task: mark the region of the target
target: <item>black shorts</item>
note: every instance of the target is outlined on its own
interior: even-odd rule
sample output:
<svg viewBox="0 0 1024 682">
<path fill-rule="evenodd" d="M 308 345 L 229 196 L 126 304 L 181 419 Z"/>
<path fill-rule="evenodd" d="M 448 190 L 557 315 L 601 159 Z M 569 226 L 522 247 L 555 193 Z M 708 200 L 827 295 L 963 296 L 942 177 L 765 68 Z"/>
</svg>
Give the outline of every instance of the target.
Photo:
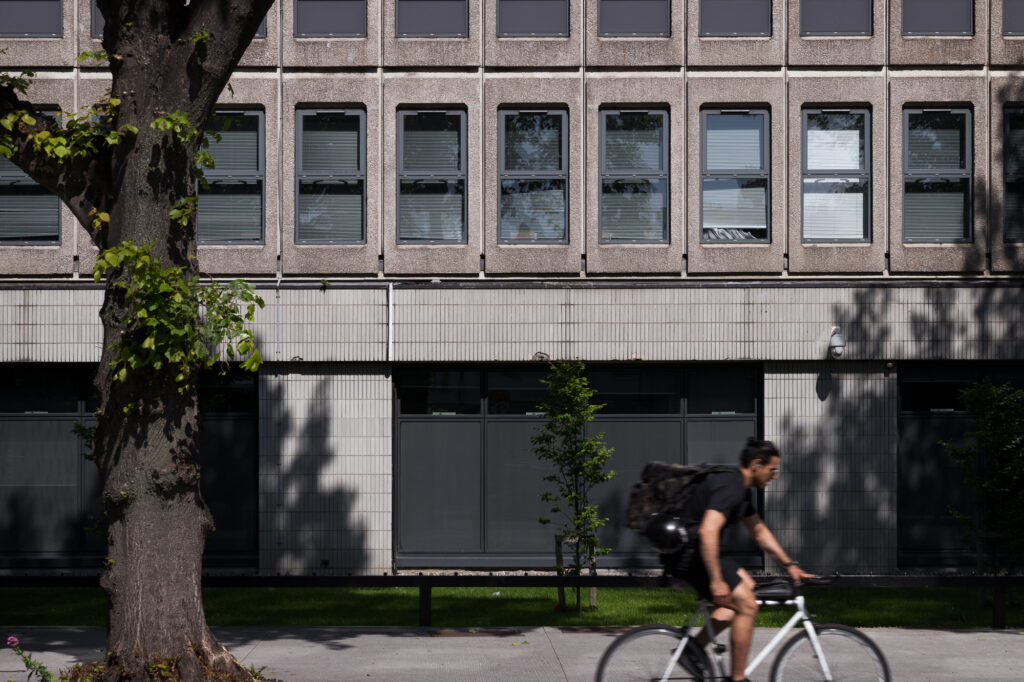
<svg viewBox="0 0 1024 682">
<path fill-rule="evenodd" d="M 693 587 L 704 600 L 711 601 L 710 578 L 703 560 L 698 550 L 691 550 L 676 558 L 674 566 L 669 566 L 669 572 L 674 576 L 683 579 Z M 741 582 L 741 578 L 738 572 L 740 568 L 732 558 L 719 555 L 719 563 L 723 579 L 729 586 L 730 594 Z"/>
</svg>

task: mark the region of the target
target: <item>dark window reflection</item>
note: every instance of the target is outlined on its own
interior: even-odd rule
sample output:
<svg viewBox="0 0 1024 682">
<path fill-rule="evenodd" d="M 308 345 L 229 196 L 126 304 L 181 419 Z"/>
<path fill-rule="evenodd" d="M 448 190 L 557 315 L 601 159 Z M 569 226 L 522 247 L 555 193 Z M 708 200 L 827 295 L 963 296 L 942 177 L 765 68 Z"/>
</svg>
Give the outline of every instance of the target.
<svg viewBox="0 0 1024 682">
<path fill-rule="evenodd" d="M 539 179 L 537 180 L 503 180 L 501 184 L 500 214 L 501 232 L 501 239 L 509 241 L 564 241 L 566 237 L 566 181 L 562 179 Z"/>
<path fill-rule="evenodd" d="M 215 369 L 201 372 L 198 385 L 199 407 L 201 413 L 239 413 L 256 414 L 258 409 L 257 375 L 233 365 L 222 375 Z"/>
<path fill-rule="evenodd" d="M 960 396 L 960 391 L 970 385 L 970 381 L 964 380 L 943 381 L 905 381 L 902 386 L 901 397 L 902 402 L 901 407 L 902 411 L 917 412 L 944 412 L 965 411 L 966 408 Z"/>
<path fill-rule="evenodd" d="M 680 414 L 681 377 L 675 369 L 658 370 L 625 368 L 591 368 L 587 372 L 591 385 L 597 392 L 592 402 L 606 404 L 599 414 Z"/>
<path fill-rule="evenodd" d="M 96 371 L 95 366 L 72 364 L 54 364 L 34 363 L 30 364 L 9 364 L 3 366 L 3 381 L 0 385 L 0 413 L 31 414 L 66 413 L 79 413 L 79 401 L 85 401 L 88 405 L 95 405 L 96 401 L 91 381 Z"/>
<path fill-rule="evenodd" d="M 967 149 L 967 130 L 965 114 L 939 111 L 931 112 L 908 113 L 907 169 L 920 170 L 964 170 L 969 168 Z"/>
<path fill-rule="evenodd" d="M 488 414 L 541 415 L 540 404 L 547 398 L 547 388 L 540 382 L 546 375 L 545 371 L 538 370 L 534 371 L 494 371 L 487 374 Z"/>
<path fill-rule="evenodd" d="M 755 397 L 758 393 L 759 375 L 757 368 L 716 366 L 712 367 L 691 369 L 687 371 L 687 410 L 689 414 L 752 414 L 756 411 Z"/>
<path fill-rule="evenodd" d="M 505 170 L 529 172 L 558 171 L 565 167 L 562 155 L 563 126 L 564 118 L 563 114 L 533 113 L 505 114 Z"/>
<path fill-rule="evenodd" d="M 481 374 L 477 371 L 440 371 L 421 369 L 405 370 L 397 379 L 401 412 L 405 414 L 438 415 L 480 414 Z"/>
</svg>

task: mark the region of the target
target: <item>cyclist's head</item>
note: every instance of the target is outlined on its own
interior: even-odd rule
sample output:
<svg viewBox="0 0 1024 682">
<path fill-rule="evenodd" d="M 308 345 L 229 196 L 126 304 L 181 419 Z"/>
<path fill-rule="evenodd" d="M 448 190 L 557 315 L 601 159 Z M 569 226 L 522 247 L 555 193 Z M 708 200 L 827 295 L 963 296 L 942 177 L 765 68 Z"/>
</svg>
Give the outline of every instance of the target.
<svg viewBox="0 0 1024 682">
<path fill-rule="evenodd" d="M 749 437 L 746 444 L 740 455 L 740 463 L 743 468 L 749 468 L 752 464 L 760 462 L 763 466 L 769 464 L 773 458 L 781 456 L 775 445 L 771 441 L 763 440 L 759 440 L 753 437 Z"/>
</svg>

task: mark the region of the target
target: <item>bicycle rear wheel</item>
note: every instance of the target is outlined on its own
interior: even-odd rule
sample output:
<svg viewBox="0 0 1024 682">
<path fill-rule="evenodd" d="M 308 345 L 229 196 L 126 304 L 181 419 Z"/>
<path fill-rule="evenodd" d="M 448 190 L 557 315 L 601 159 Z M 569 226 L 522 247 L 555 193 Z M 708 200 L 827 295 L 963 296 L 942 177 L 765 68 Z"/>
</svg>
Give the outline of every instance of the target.
<svg viewBox="0 0 1024 682">
<path fill-rule="evenodd" d="M 649 625 L 632 629 L 616 638 L 605 651 L 600 661 L 595 678 L 596 682 L 646 682 L 669 681 L 674 682 L 689 681 L 702 682 L 713 679 L 710 662 L 706 654 L 695 641 L 690 640 L 678 662 L 669 667 L 669 662 L 683 635 L 680 629 L 663 625 Z M 665 677 L 666 669 L 670 673 Z"/>
<path fill-rule="evenodd" d="M 771 673 L 771 682 L 809 682 L 829 679 L 838 682 L 888 682 L 891 678 L 887 662 L 881 651 L 871 639 L 856 629 L 842 625 L 814 625 L 826 663 L 831 674 L 827 679 L 806 631 L 800 632 L 785 644 L 774 661 Z"/>
</svg>

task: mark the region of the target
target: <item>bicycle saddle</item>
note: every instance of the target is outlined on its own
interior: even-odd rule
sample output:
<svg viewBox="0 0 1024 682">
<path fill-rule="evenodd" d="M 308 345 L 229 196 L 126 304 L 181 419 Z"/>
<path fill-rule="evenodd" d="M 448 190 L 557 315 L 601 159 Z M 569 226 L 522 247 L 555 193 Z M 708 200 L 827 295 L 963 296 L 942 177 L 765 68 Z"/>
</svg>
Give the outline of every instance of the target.
<svg viewBox="0 0 1024 682">
<path fill-rule="evenodd" d="M 779 580 L 758 584 L 755 588 L 755 597 L 759 599 L 771 601 L 785 601 L 794 597 L 796 593 L 792 582 L 785 580 Z"/>
</svg>

